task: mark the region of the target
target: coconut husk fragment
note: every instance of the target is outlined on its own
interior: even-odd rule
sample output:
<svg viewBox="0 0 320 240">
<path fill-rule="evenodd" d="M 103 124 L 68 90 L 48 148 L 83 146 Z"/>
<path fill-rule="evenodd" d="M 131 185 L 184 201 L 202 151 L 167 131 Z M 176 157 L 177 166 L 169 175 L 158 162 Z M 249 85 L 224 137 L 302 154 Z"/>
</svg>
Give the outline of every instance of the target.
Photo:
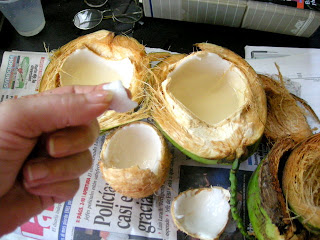
<svg viewBox="0 0 320 240">
<path fill-rule="evenodd" d="M 294 141 L 298 142 L 312 135 L 312 131 L 306 119 L 306 112 L 302 108 L 298 106 L 296 99 L 286 88 L 281 77 L 280 76 L 280 81 L 277 81 L 268 76 L 264 75 L 260 75 L 267 98 L 267 120 L 265 129 L 264 133 L 267 138 L 273 142 L 285 137 L 291 137 Z"/>
</svg>

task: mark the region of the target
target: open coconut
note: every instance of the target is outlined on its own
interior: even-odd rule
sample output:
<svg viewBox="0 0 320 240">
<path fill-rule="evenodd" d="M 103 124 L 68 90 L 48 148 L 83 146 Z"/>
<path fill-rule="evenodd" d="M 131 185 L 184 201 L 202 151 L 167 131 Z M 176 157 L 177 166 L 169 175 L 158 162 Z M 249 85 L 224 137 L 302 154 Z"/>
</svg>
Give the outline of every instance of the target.
<svg viewBox="0 0 320 240">
<path fill-rule="evenodd" d="M 283 190 L 289 205 L 292 210 L 299 218 L 298 218 L 305 227 L 310 231 L 316 234 L 320 234 L 320 133 L 318 133 L 301 142 L 291 153 L 285 165 L 282 182 L 283 184 Z"/>
<path fill-rule="evenodd" d="M 229 191 L 220 187 L 214 187 L 210 188 L 190 189 L 179 194 L 173 201 L 171 207 L 171 214 L 174 222 L 178 229 L 195 238 L 211 240 L 218 239 L 223 232 L 228 222 L 230 209 L 229 201 L 230 197 Z"/>
<path fill-rule="evenodd" d="M 43 91 L 61 86 L 72 85 L 95 85 L 120 80 L 123 86 L 131 91 L 133 101 L 140 103 L 145 100 L 144 83 L 148 73 L 149 61 L 143 45 L 139 44 L 135 39 L 125 36 L 120 35 L 116 36 L 111 32 L 105 30 L 101 30 L 78 38 L 68 43 L 53 53 L 51 60 L 45 71 L 41 81 L 39 91 Z M 132 111 L 124 113 L 118 113 L 114 111 L 107 111 L 98 118 L 101 130 L 106 130 L 126 123 L 147 117 L 147 104 L 142 104 L 140 111 L 136 112 Z"/>
<path fill-rule="evenodd" d="M 154 69 L 155 79 L 155 92 L 153 101 L 152 116 L 169 140 L 184 153 L 195 160 L 205 163 L 230 163 L 235 159 L 244 159 L 249 156 L 256 147 L 263 133 L 266 120 L 266 97 L 258 76 L 252 68 L 239 56 L 227 49 L 208 43 L 196 44 L 202 51 L 195 52 L 187 56 L 179 55 L 167 58 Z"/>
<path fill-rule="evenodd" d="M 134 122 L 117 129 L 107 137 L 102 148 L 99 165 L 105 179 L 113 189 L 123 195 L 135 198 L 142 198 L 153 194 L 159 189 L 166 179 L 170 164 L 171 156 L 166 143 L 163 137 L 157 128 L 150 124 L 145 122 Z"/>
</svg>

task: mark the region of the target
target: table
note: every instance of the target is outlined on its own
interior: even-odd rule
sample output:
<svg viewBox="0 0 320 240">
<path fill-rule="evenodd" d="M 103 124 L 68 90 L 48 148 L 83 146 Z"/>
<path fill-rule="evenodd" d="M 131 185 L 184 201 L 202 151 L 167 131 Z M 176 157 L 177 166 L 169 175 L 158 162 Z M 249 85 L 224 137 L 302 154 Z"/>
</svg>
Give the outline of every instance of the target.
<svg viewBox="0 0 320 240">
<path fill-rule="evenodd" d="M 244 46 L 249 45 L 314 48 L 320 48 L 320 28 L 309 38 L 298 37 L 252 30 L 205 24 L 175 21 L 171 20 L 148 18 L 144 17 L 137 23 L 131 36 L 135 38 L 141 43 L 148 47 L 157 48 L 183 53 L 191 53 L 194 49 L 193 44 L 201 42 L 210 42 L 228 48 L 233 51 L 244 57 Z M 27 51 L 45 51 L 44 43 L 49 50 L 57 49 L 68 42 L 82 35 L 103 29 L 119 32 L 119 28 L 123 26 L 116 23 L 111 20 L 104 20 L 100 25 L 93 29 L 89 30 L 79 30 L 74 26 L 72 21 L 74 16 L 78 11 L 89 8 L 83 1 L 75 0 L 42 0 L 42 3 L 46 20 L 46 26 L 38 35 L 31 37 L 24 37 L 19 35 L 13 28 L 9 22 L 5 19 L 0 35 L 0 54 L 1 60 L 4 51 L 16 50 Z M 115 1 L 109 0 L 110 4 Z"/>
</svg>

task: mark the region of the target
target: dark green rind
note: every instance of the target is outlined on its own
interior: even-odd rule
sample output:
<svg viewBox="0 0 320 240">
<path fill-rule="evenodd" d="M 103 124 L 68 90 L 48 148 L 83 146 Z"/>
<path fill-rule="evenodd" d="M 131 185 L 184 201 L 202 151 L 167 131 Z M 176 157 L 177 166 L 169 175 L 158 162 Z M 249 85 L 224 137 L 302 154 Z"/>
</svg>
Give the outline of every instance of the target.
<svg viewBox="0 0 320 240">
<path fill-rule="evenodd" d="M 230 203 L 231 209 L 231 213 L 234 220 L 237 224 L 237 226 L 240 231 L 242 235 L 246 237 L 246 239 L 253 240 L 256 238 L 250 235 L 249 235 L 245 228 L 243 221 L 243 220 L 240 215 L 237 208 L 237 179 L 236 175 L 240 165 L 240 161 L 237 159 L 236 159 L 233 164 L 231 169 L 230 172 L 229 178 L 231 186 L 230 185 L 231 195 Z"/>
<path fill-rule="evenodd" d="M 283 240 L 285 237 L 280 235 L 278 228 L 275 224 L 273 224 L 270 218 L 265 210 L 262 206 L 262 201 L 260 193 L 259 180 L 259 174 L 261 170 L 261 166 L 263 161 L 261 161 L 257 168 L 254 172 L 249 181 L 248 187 L 248 191 L 247 204 L 249 218 L 253 228 L 255 236 L 258 240 Z"/>
<path fill-rule="evenodd" d="M 234 160 L 218 159 L 216 160 L 212 159 L 208 159 L 200 157 L 188 151 L 181 146 L 177 143 L 162 129 L 158 123 L 155 123 L 155 124 L 165 137 L 178 149 L 183 153 L 192 159 L 201 163 L 208 164 L 218 164 L 229 165 L 233 164 Z M 248 153 L 248 155 L 244 156 L 243 156 L 238 160 L 241 162 L 245 160 L 253 154 L 257 150 L 259 145 L 262 138 L 262 136 L 256 143 L 247 147 Z"/>
</svg>

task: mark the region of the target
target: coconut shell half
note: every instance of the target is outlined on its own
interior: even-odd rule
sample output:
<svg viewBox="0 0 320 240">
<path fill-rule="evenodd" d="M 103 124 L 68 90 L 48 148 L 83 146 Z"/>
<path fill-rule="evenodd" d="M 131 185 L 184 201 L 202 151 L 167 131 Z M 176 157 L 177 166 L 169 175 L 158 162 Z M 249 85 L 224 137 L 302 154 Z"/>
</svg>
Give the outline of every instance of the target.
<svg viewBox="0 0 320 240">
<path fill-rule="evenodd" d="M 159 127 L 173 144 L 190 157 L 198 161 L 211 164 L 216 163 L 232 163 L 234 159 L 246 159 L 256 148 L 263 133 L 266 120 L 266 97 L 260 79 L 253 69 L 239 56 L 229 50 L 212 44 L 203 43 L 197 45 L 202 51 L 195 52 L 187 56 L 183 55 L 174 55 L 166 59 L 154 68 L 155 82 L 154 86 L 155 92 L 153 98 L 152 115 Z"/>
<path fill-rule="evenodd" d="M 283 190 L 290 207 L 297 216 L 303 225 L 310 231 L 320 235 L 320 133 L 318 133 L 301 142 L 291 153 L 285 165 L 283 176 Z"/>
<path fill-rule="evenodd" d="M 125 196 L 136 198 L 142 198 L 153 194 L 162 186 L 167 176 L 171 160 L 171 155 L 163 137 L 157 128 L 150 124 L 145 122 L 134 122 L 117 129 L 107 137 L 102 148 L 99 165 L 104 178 L 114 190 Z"/>
<path fill-rule="evenodd" d="M 134 39 L 126 36 L 116 35 L 112 32 L 102 30 L 86 35 L 82 36 L 70 42 L 53 52 L 50 62 L 45 71 L 41 81 L 39 90 L 40 92 L 66 85 L 95 85 L 120 80 L 124 86 L 131 91 L 132 96 L 132 100 L 141 105 L 139 111 L 131 111 L 123 113 L 118 113 L 114 111 L 108 111 L 101 115 L 98 120 L 102 131 L 107 130 L 120 125 L 147 117 L 148 107 L 147 101 L 145 97 L 145 81 L 148 75 L 149 61 L 144 46 L 139 43 Z"/>
<path fill-rule="evenodd" d="M 223 232 L 228 222 L 230 209 L 229 201 L 230 199 L 230 194 L 228 190 L 220 187 L 214 187 L 210 188 L 190 189 L 179 194 L 173 201 L 171 207 L 171 214 L 174 222 L 178 229 L 193 237 L 206 240 L 218 239 Z"/>
</svg>

